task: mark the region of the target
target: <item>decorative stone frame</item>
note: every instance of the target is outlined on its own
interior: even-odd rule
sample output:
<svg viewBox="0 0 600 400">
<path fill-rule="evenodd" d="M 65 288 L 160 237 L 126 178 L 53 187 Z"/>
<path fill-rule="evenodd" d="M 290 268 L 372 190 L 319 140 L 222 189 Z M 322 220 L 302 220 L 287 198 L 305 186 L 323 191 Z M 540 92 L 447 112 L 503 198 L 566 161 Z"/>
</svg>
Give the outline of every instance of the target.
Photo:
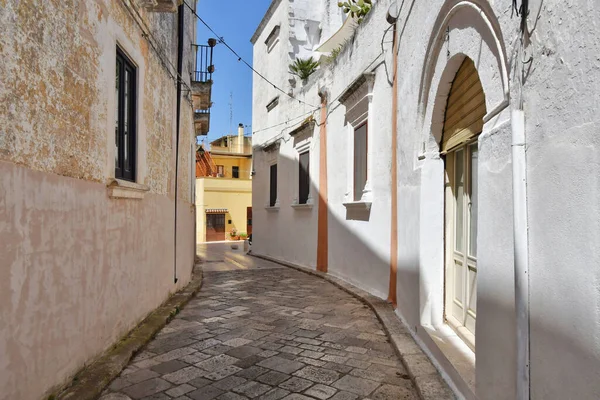
<svg viewBox="0 0 600 400">
<path fill-rule="evenodd" d="M 275 164 L 278 164 L 278 180 L 279 182 L 279 160 L 280 140 L 276 140 L 276 141 L 263 145 L 261 149 L 263 154 L 263 160 L 267 166 L 266 171 L 267 169 L 269 175 L 267 179 L 268 195 L 264 207 L 268 211 L 279 211 L 280 207 L 280 198 L 279 183 L 277 186 L 277 195 L 275 205 L 273 206 L 270 205 L 270 167 Z"/>
<path fill-rule="evenodd" d="M 445 198 L 444 187 L 445 163 L 439 152 L 447 100 L 454 77 L 464 59 L 468 57 L 475 61 L 486 98 L 486 109 L 490 110 L 484 118 L 483 132 L 478 137 L 479 141 L 485 138 L 499 121 L 506 119 L 508 113 L 502 112 L 509 106 L 508 63 L 499 24 L 491 7 L 484 0 L 446 0 L 440 11 L 432 32 L 424 61 L 419 94 L 419 113 L 421 130 L 421 147 L 418 151 L 417 167 L 421 168 L 421 198 L 428 199 L 427 206 L 421 207 L 420 214 L 419 284 L 420 290 L 420 323 L 426 333 L 423 337 L 428 348 L 436 347 L 454 368 L 444 368 L 448 371 L 455 370 L 449 377 L 453 384 L 457 385 L 460 392 L 470 391 L 475 394 L 475 355 L 444 321 L 445 225 Z M 445 57 L 444 35 L 448 29 L 453 46 L 449 46 L 449 54 Z"/>
<path fill-rule="evenodd" d="M 145 59 L 138 46 L 135 46 L 119 25 L 113 23 L 110 30 L 113 34 L 113 40 L 107 42 L 103 49 L 105 64 L 106 76 L 108 87 L 113 88 L 108 91 L 107 108 L 107 157 L 105 167 L 105 174 L 107 178 L 107 186 L 108 196 L 112 198 L 119 198 L 142 199 L 145 193 L 150 191 L 149 187 L 143 183 L 147 174 L 147 147 L 146 128 L 144 120 L 144 113 L 143 100 L 145 96 Z M 114 71 L 116 63 L 117 47 L 123 52 L 136 67 L 137 94 L 136 99 L 136 179 L 134 183 L 115 178 L 115 133 L 114 129 L 115 121 L 115 109 L 114 105 L 116 101 L 114 89 L 116 82 Z"/>
<path fill-rule="evenodd" d="M 288 134 L 294 138 L 294 176 L 299 177 L 300 168 L 299 163 L 299 157 L 301 153 L 309 152 L 309 177 L 311 177 L 311 183 L 313 180 L 314 163 L 312 162 L 315 158 L 313 156 L 312 142 L 314 129 L 316 124 L 314 120 L 308 119 L 297 128 Z M 309 184 L 309 192 L 306 204 L 299 204 L 299 185 L 294 185 L 294 197 L 291 206 L 296 209 L 311 209 L 314 204 L 312 184 Z"/>
<path fill-rule="evenodd" d="M 370 209 L 373 199 L 372 187 L 373 171 L 373 156 L 375 129 L 373 106 L 372 102 L 375 77 L 375 73 L 363 73 L 345 90 L 338 101 L 346 107 L 347 151 L 347 176 L 346 191 L 343 204 L 348 208 Z M 359 201 L 354 201 L 354 138 L 355 130 L 365 123 L 367 123 L 367 180 L 363 189 L 362 195 Z"/>
</svg>

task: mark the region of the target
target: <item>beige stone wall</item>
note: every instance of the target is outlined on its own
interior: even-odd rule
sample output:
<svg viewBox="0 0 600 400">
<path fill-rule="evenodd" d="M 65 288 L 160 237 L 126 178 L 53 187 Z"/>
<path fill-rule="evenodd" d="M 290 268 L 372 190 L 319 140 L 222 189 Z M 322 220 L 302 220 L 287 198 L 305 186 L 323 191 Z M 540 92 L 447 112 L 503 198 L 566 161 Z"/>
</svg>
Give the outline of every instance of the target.
<svg viewBox="0 0 600 400">
<path fill-rule="evenodd" d="M 173 282 L 173 251 L 176 115 L 176 96 L 177 14 L 153 14 L 137 8 L 135 0 L 0 0 L 0 189 L 0 393 L 10 399 L 42 399 L 139 322 L 172 293 L 189 282 L 194 257 L 193 148 L 194 140 L 191 103 L 184 84 L 179 145 L 177 283 Z M 106 184 L 114 175 L 115 58 L 117 44 L 138 67 L 137 136 L 137 183 L 148 185 L 150 190 L 142 200 L 108 198 Z M 186 10 L 185 55 L 195 35 L 195 18 Z M 189 59 L 185 58 L 183 77 L 189 86 Z"/>
</svg>

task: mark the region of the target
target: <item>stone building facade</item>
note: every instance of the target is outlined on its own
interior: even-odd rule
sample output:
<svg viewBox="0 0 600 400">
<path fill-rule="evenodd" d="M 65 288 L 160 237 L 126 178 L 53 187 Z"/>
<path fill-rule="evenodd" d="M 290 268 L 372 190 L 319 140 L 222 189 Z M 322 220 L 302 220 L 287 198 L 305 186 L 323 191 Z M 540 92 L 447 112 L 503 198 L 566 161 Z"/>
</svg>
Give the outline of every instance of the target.
<svg viewBox="0 0 600 400">
<path fill-rule="evenodd" d="M 274 0 L 253 37 L 255 67 L 284 92 L 256 76 L 253 85 L 254 175 L 253 179 L 254 253 L 322 270 L 394 303 L 398 315 L 456 393 L 463 398 L 494 399 L 561 398 L 598 398 L 600 391 L 596 373 L 600 367 L 598 302 L 600 216 L 597 105 L 600 101 L 597 35 L 600 9 L 589 1 L 572 5 L 556 0 L 513 1 L 460 0 L 408 1 L 379 0 L 350 36 L 331 28 L 334 18 L 339 28 L 345 18 L 330 12 L 307 14 L 306 21 L 289 18 L 305 9 L 328 9 L 328 0 Z M 289 74 L 287 66 L 296 58 L 310 55 L 325 62 L 305 83 Z M 299 28 L 311 33 L 317 21 L 322 35 L 311 40 L 313 53 L 294 45 Z M 327 43 L 342 47 L 338 56 L 327 61 L 319 51 Z M 309 179 L 308 197 L 300 196 L 307 175 Z M 270 176 L 274 165 L 277 173 L 274 183 Z"/>
<path fill-rule="evenodd" d="M 6 1 L 0 2 L 0 164 L 0 390 L 2 399 L 40 399 L 70 380 L 73 374 L 121 337 L 161 303 L 190 280 L 195 254 L 194 161 L 195 139 L 192 79 L 196 20 L 188 6 L 172 1 L 104 0 L 60 1 Z M 177 102 L 178 42 L 182 36 L 182 83 L 179 133 L 177 129 Z M 177 228 L 175 273 L 174 232 Z M 196 9 L 192 1 L 186 0 L 191 9 Z"/>
</svg>

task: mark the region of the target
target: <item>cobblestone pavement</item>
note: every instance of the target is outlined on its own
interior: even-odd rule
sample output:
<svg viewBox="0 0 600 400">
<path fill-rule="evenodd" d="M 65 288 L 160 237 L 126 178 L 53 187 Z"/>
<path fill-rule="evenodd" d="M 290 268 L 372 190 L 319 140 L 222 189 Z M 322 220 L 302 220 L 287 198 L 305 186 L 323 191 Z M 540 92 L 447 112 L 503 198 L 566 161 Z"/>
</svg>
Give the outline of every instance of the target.
<svg viewBox="0 0 600 400">
<path fill-rule="evenodd" d="M 408 376 L 396 357 L 378 321 L 371 310 L 353 297 L 324 280 L 266 261 L 243 255 L 240 250 L 231 252 L 229 245 L 215 244 L 200 249 L 205 252 L 204 285 L 200 292 L 170 324 L 166 326 L 111 384 L 105 397 L 110 399 L 179 400 L 240 400 L 244 399 L 273 400 L 351 400 L 364 399 L 381 400 L 418 399 L 417 394 Z"/>
</svg>

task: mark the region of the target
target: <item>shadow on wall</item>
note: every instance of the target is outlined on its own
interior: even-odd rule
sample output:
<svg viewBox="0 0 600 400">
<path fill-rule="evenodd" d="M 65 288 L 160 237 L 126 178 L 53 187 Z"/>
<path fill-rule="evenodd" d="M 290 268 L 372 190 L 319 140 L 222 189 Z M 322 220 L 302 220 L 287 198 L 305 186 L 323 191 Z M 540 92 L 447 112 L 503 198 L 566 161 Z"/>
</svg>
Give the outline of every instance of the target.
<svg viewBox="0 0 600 400">
<path fill-rule="evenodd" d="M 389 285 L 390 206 L 388 202 L 374 202 L 370 210 L 346 210 L 342 203 L 344 194 L 329 190 L 332 194 L 328 200 L 328 272 L 382 298 L 387 298 Z M 259 153 L 257 159 L 258 172 L 254 178 L 254 206 L 253 246 L 256 253 L 296 262 L 286 257 L 285 253 L 273 254 L 267 250 L 296 245 L 305 247 L 302 242 L 317 243 L 317 218 L 320 195 L 314 181 L 318 181 L 318 147 L 311 150 L 311 170 L 310 191 L 313 202 L 313 208 L 295 209 L 290 205 L 299 187 L 297 161 L 279 154 L 277 161 L 279 174 L 278 187 L 279 211 L 266 211 L 269 195 L 269 169 Z M 531 315 L 531 371 L 532 393 L 541 398 L 555 398 L 553 393 L 547 389 L 547 382 L 560 382 L 568 387 L 574 398 L 600 398 L 600 381 L 596 379 L 596 372 L 600 367 L 600 355 L 596 349 L 586 348 L 571 331 L 557 328 L 554 320 L 542 319 Z M 516 331 L 513 293 L 483 291 L 479 288 L 477 299 L 477 309 L 486 311 L 486 321 L 504 324 L 505 332 L 514 332 L 514 336 L 499 340 L 493 325 L 477 326 L 477 352 L 480 356 L 476 386 L 478 399 L 513 399 L 516 374 Z M 456 379 L 459 374 L 436 346 L 420 323 L 422 310 L 420 265 L 418 249 L 410 255 L 399 251 L 397 278 L 397 310 L 412 331 L 423 341 L 445 372 Z M 410 226 L 418 226 L 418 216 L 399 213 L 399 238 L 420 234 L 416 232 L 401 231 Z M 309 233 L 299 235 L 295 227 L 295 221 L 310 221 Z M 537 366 L 535 360 L 549 357 L 557 362 L 555 368 Z M 398 198 L 400 206 L 404 201 L 419 205 L 419 195 L 416 189 L 410 199 Z M 540 353 L 543 348 L 553 348 L 557 350 L 550 356 Z M 339 174 L 335 179 L 347 179 L 346 173 L 335 167 Z M 375 241 L 382 241 L 381 247 L 374 246 L 371 232 L 376 232 Z M 295 190 L 283 194 L 284 183 Z M 313 143 L 318 143 L 318 126 L 313 136 Z M 458 386 L 463 389 L 468 386 L 458 381 Z M 330 174 L 328 187 L 332 188 L 332 178 Z M 412 219 L 411 224 L 402 224 L 408 219 Z M 511 243 L 513 238 L 504 238 Z M 294 171 L 293 175 L 283 171 Z M 316 259 L 316 253 L 309 258 Z M 504 355 L 497 359 L 499 352 Z M 284 177 L 291 178 L 283 182 Z"/>
</svg>

